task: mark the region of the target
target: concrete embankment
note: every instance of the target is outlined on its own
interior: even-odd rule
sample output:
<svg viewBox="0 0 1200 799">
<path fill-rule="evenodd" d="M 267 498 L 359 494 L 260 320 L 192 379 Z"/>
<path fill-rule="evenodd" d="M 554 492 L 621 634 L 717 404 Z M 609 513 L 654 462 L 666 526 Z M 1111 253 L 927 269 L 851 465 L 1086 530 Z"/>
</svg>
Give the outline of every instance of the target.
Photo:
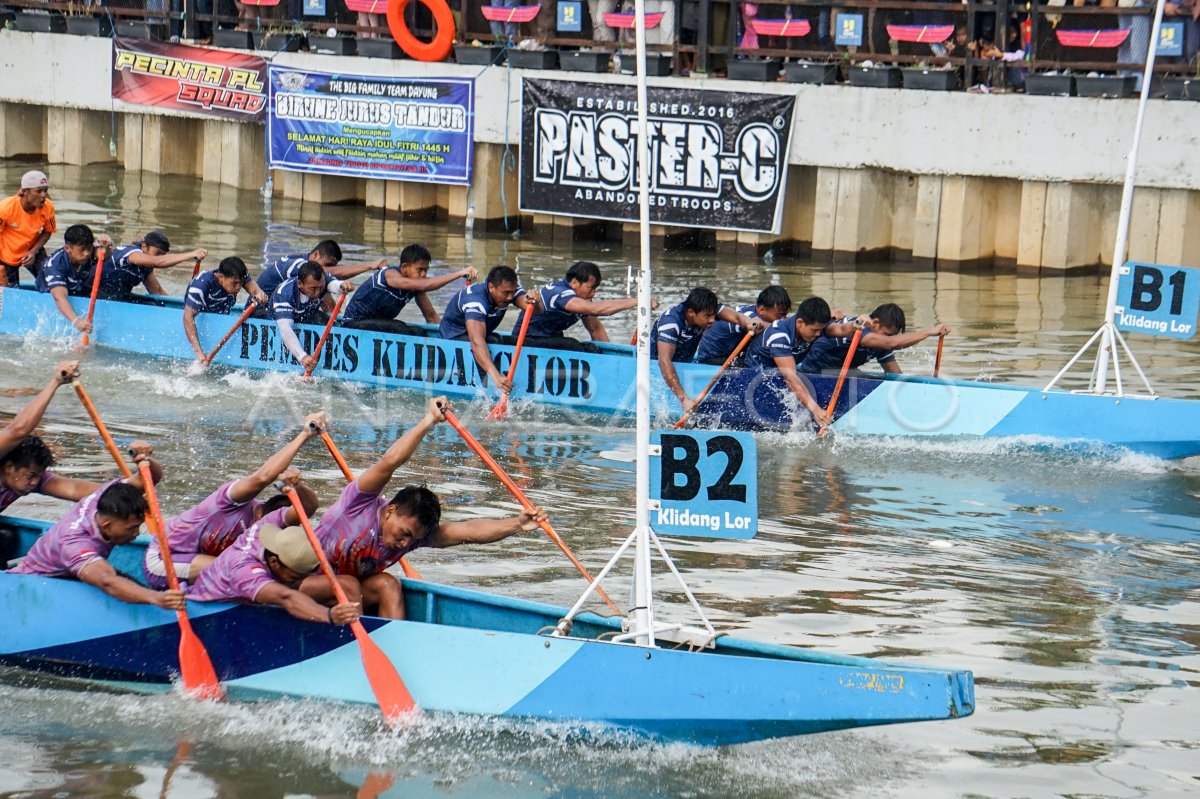
<svg viewBox="0 0 1200 799">
<path fill-rule="evenodd" d="M 762 253 L 772 248 L 848 262 L 887 257 L 924 266 L 990 265 L 1061 270 L 1109 263 L 1137 101 L 993 95 L 661 78 L 664 85 L 796 95 L 797 106 L 781 232 L 772 234 L 654 228 L 661 247 L 683 239 L 720 249 Z M 111 41 L 106 39 L 0 30 L 0 157 L 40 156 L 52 163 L 80 165 L 115 161 L 130 169 L 195 176 L 213 182 L 255 190 L 265 183 L 264 126 L 223 121 L 116 101 L 111 98 Z M 501 230 L 519 223 L 529 235 L 568 242 L 581 236 L 632 237 L 632 226 L 518 211 L 517 159 L 504 156 L 520 149 L 520 70 L 281 52 L 274 61 L 299 68 L 370 75 L 475 77 L 477 102 L 473 186 L 467 187 L 323 176 L 275 170 L 274 193 L 312 203 L 359 203 L 407 218 L 435 218 L 460 227 L 474 204 L 476 232 Z M 1148 111 L 1133 212 L 1130 253 L 1134 259 L 1167 264 L 1198 264 L 1200 250 L 1200 103 L 1154 100 Z M 627 76 L 587 75 L 586 80 L 629 82 Z M 569 81 L 573 73 L 532 73 Z"/>
</svg>

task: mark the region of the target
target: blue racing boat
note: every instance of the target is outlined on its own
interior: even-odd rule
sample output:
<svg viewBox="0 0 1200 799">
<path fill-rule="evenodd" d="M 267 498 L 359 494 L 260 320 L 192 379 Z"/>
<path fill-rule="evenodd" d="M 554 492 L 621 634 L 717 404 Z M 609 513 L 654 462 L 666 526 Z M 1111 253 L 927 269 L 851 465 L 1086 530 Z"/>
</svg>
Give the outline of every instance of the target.
<svg viewBox="0 0 1200 799">
<path fill-rule="evenodd" d="M 576 616 L 570 636 L 552 635 L 566 609 L 439 584 L 405 579 L 406 621 L 363 617 L 365 628 L 396 666 L 418 705 L 427 711 L 490 715 L 610 726 L 665 740 L 717 745 L 864 726 L 965 717 L 975 709 L 972 673 L 916 666 L 721 637 L 689 648 L 648 647 L 620 641 L 621 620 L 586 614 Z M 0 616 L 5 619 L 0 645 L 0 663 L 140 691 L 167 690 L 178 671 L 179 629 L 173 612 L 143 605 L 128 605 L 75 580 L 0 573 Z M 374 705 L 376 700 L 362 668 L 358 647 L 349 628 L 299 621 L 274 606 L 192 602 L 188 607 L 192 626 L 205 645 L 229 697 L 238 700 L 296 697 Z M 109 561 L 125 574 L 140 574 L 145 541 L 116 549 Z M 24 551 L 49 524 L 5 516 L 0 519 L 19 530 Z"/>
<path fill-rule="evenodd" d="M 840 435 L 948 437 L 1034 437 L 1047 443 L 1093 442 L 1169 459 L 1200 455 L 1200 401 L 1137 395 L 1118 396 L 914 376 L 854 374 L 838 403 L 833 430 Z M 318 375 L 377 386 L 467 397 L 494 391 L 478 368 L 465 342 L 373 332 L 335 326 L 323 351 Z M 512 397 L 517 400 L 603 414 L 633 416 L 635 409 L 635 360 L 630 346 L 601 343 L 599 354 L 524 347 Z M 700 423 L 752 430 L 811 430 L 806 417 L 798 414 L 790 393 L 777 371 L 733 370 L 724 375 L 701 406 Z M 182 301 L 165 297 L 153 304 L 98 301 L 93 338 L 98 344 L 131 353 L 191 361 L 194 356 L 182 330 Z M 284 346 L 273 321 L 251 318 L 242 323 L 214 362 L 233 368 L 302 372 Z M 0 289 L 0 334 L 77 336 L 48 295 L 22 289 Z M 683 411 L 667 389 L 656 369 L 651 369 L 651 407 L 658 417 L 676 419 Z M 211 347 L 227 332 L 235 317 L 200 313 L 195 317 L 201 342 Z M 694 397 L 718 371 L 713 365 L 676 364 L 683 387 Z M 805 375 L 815 399 L 825 407 L 832 393 L 836 375 Z M 513 347 L 491 344 L 492 359 L 503 373 L 508 370 Z M 302 344 L 310 351 L 322 332 L 317 326 L 297 325 Z M 70 299 L 80 314 L 86 312 L 86 299 Z"/>
</svg>

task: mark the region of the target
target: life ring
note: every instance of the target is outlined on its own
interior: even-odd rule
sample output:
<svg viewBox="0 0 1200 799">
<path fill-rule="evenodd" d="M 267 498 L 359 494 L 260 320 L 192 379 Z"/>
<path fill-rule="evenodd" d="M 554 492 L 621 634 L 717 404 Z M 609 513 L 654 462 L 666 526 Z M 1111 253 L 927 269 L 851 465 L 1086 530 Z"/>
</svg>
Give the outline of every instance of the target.
<svg viewBox="0 0 1200 799">
<path fill-rule="evenodd" d="M 417 0 L 428 8 L 433 15 L 437 33 L 428 44 L 418 39 L 409 30 L 403 15 L 410 0 L 388 0 L 387 19 L 390 31 L 398 46 L 412 58 L 426 62 L 438 62 L 446 60 L 451 52 L 456 32 L 454 18 L 446 0 Z"/>
</svg>

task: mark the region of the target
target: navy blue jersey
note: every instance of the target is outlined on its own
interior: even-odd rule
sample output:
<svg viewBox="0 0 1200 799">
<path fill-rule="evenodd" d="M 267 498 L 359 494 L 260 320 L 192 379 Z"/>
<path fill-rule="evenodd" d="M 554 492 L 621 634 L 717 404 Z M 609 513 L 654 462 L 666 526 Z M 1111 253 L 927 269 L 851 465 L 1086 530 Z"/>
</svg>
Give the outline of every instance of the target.
<svg viewBox="0 0 1200 799">
<path fill-rule="evenodd" d="M 794 315 L 774 322 L 752 340 L 746 351 L 746 359 L 747 365 L 763 369 L 768 368 L 775 368 L 775 357 L 792 356 L 798 366 L 802 361 L 813 345 L 797 335 L 798 316 Z"/>
<path fill-rule="evenodd" d="M 839 372 L 843 367 L 852 337 L 833 337 L 823 334 L 813 344 L 801 364 L 801 370 L 808 373 L 819 373 L 827 371 Z M 882 365 L 896 360 L 893 351 L 865 347 L 860 344 L 851 362 L 850 368 L 856 368 L 873 359 Z M 856 317 L 847 317 L 839 323 L 850 323 L 855 321 Z M 870 331 L 863 330 L 864 336 Z"/>
<path fill-rule="evenodd" d="M 66 288 L 69 296 L 90 296 L 95 262 L 94 256 L 82 265 L 77 267 L 71 261 L 65 249 L 60 248 L 47 261 L 37 274 L 35 284 L 39 292 L 47 293 L 57 286 Z"/>
<path fill-rule="evenodd" d="M 484 322 L 488 335 L 499 326 L 508 308 L 499 308 L 495 306 L 488 291 L 486 282 L 478 282 L 460 290 L 450 301 L 443 315 L 439 328 L 439 337 L 446 339 L 456 339 L 466 334 L 466 320 L 474 320 Z M 515 296 L 519 297 L 527 293 L 519 286 Z"/>
<path fill-rule="evenodd" d="M 543 304 L 543 309 L 534 315 L 530 321 L 527 335 L 538 337 L 560 337 L 565 335 L 565 331 L 581 320 L 582 315 L 566 311 L 565 307 L 568 302 L 576 297 L 576 293 L 564 279 L 544 285 L 539 291 Z M 513 329 L 519 331 L 525 311 L 520 311 Z"/>
<path fill-rule="evenodd" d="M 220 284 L 215 270 L 209 270 L 202 273 L 190 282 L 185 295 L 184 302 L 185 307 L 190 308 L 198 312 L 219 313 L 228 313 L 232 308 L 236 300 L 236 294 L 230 294 Z"/>
<path fill-rule="evenodd" d="M 270 298 L 270 310 L 272 318 L 276 320 L 286 319 L 298 324 L 322 323 L 321 301 L 328 293 L 327 287 L 317 299 L 311 299 L 300 292 L 296 279 L 292 278 L 281 283 Z"/>
<path fill-rule="evenodd" d="M 745 335 L 746 329 L 734 323 L 718 320 L 703 334 L 696 357 L 702 361 L 712 358 L 719 358 L 723 360 L 732 353 Z M 759 319 L 755 305 L 749 304 L 737 307 L 737 312 L 752 319 Z"/>
<path fill-rule="evenodd" d="M 287 255 L 278 259 L 272 264 L 266 267 L 256 282 L 259 287 L 269 298 L 275 291 L 283 282 L 296 276 L 300 268 L 309 260 L 307 255 Z"/>
<path fill-rule="evenodd" d="M 129 296 L 134 288 L 143 284 L 152 272 L 151 268 L 136 266 L 128 261 L 130 255 L 141 252 L 140 246 L 128 245 L 113 250 L 109 258 L 105 261 L 101 276 L 100 294 L 106 298 L 123 299 Z"/>
<path fill-rule="evenodd" d="M 355 290 L 343 313 L 343 321 L 347 322 L 365 320 L 394 320 L 404 307 L 417 296 L 418 291 L 397 289 L 387 285 L 386 274 L 393 271 L 399 274 L 399 267 L 389 267 L 376 271 L 366 284 Z"/>
<path fill-rule="evenodd" d="M 678 362 L 689 362 L 693 360 L 705 329 L 687 325 L 685 314 L 685 303 L 681 303 L 665 311 L 655 323 L 651 332 L 650 355 L 653 360 L 658 358 L 657 344 L 659 340 L 674 344 L 676 348 L 672 360 Z M 718 308 L 718 314 L 725 306 L 721 305 Z"/>
</svg>

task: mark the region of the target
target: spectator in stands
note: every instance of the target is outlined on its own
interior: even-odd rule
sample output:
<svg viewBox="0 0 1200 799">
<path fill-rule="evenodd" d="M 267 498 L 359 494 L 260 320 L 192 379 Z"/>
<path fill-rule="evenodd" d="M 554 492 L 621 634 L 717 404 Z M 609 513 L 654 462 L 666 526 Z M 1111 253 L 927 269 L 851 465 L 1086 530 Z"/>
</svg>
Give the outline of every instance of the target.
<svg viewBox="0 0 1200 799">
<path fill-rule="evenodd" d="M 514 22 L 506 22 L 490 21 L 490 29 L 497 42 L 512 44 L 516 42 L 519 36 L 518 25 Z M 491 0 L 490 5 L 496 8 L 514 8 L 520 5 L 520 0 Z"/>
</svg>

